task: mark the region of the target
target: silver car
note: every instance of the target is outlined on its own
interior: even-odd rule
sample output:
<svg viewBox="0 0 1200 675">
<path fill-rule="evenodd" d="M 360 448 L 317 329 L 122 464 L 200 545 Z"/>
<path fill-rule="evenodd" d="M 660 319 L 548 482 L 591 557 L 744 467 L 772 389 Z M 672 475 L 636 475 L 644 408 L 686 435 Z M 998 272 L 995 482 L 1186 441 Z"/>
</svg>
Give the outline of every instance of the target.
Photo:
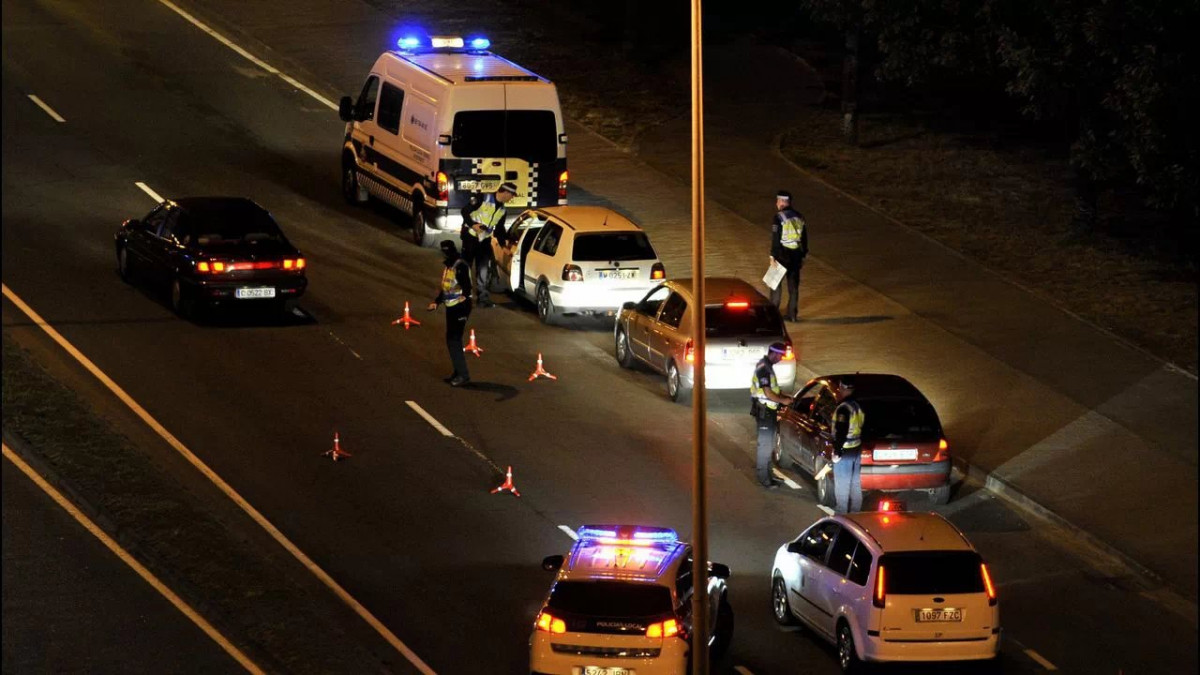
<svg viewBox="0 0 1200 675">
<path fill-rule="evenodd" d="M 706 389 L 749 389 L 756 363 L 765 355 L 770 344 L 781 340 L 789 345 L 788 354 L 774 367 L 780 391 L 791 392 L 795 387 L 796 363 L 787 331 L 778 309 L 749 283 L 735 278 L 708 278 L 706 282 Z M 687 401 L 694 386 L 694 346 L 691 338 L 694 309 L 691 279 L 677 279 L 665 282 L 654 288 L 640 302 L 626 302 L 618 314 L 614 327 L 615 357 L 621 366 L 630 368 L 639 362 L 666 376 L 668 393 L 673 401 Z"/>
</svg>

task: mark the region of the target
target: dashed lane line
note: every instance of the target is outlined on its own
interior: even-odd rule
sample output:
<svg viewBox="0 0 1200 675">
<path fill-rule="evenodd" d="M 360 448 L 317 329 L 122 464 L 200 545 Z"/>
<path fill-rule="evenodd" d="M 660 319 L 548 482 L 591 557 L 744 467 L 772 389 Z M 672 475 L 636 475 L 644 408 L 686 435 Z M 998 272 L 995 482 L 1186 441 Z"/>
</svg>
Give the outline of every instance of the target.
<svg viewBox="0 0 1200 675">
<path fill-rule="evenodd" d="M 772 467 L 773 474 L 779 479 L 788 487 L 794 490 L 801 490 L 802 487 L 778 469 Z"/>
<path fill-rule="evenodd" d="M 576 531 L 565 525 L 558 525 L 558 529 L 562 531 L 573 540 L 578 541 L 578 535 Z"/>
<path fill-rule="evenodd" d="M 65 123 L 66 120 L 47 104 L 37 96 L 29 93 L 28 98 L 45 112 L 58 123 Z"/>
<path fill-rule="evenodd" d="M 832 508 L 822 504 L 817 504 L 816 506 L 823 511 L 828 515 L 832 516 L 835 512 Z"/>
<path fill-rule="evenodd" d="M 1044 669 L 1048 671 L 1057 671 L 1058 669 L 1055 665 L 1046 659 L 1033 649 L 1025 648 L 1024 653 L 1037 663 Z"/>
<path fill-rule="evenodd" d="M 139 562 L 81 511 L 6 444 L 2 444 L 3 456 L 10 461 L 60 507 L 99 541 L 218 645 L 248 672 L 258 675 L 265 672 L 186 602 L 161 581 L 149 570 Z"/>
<path fill-rule="evenodd" d="M 405 403 L 436 430 L 444 436 L 451 437 L 455 437 L 455 434 L 446 427 L 414 401 L 409 400 Z"/>
<path fill-rule="evenodd" d="M 135 185 L 152 199 L 159 203 L 166 201 L 145 183 L 138 180 Z"/>
<path fill-rule="evenodd" d="M 5 284 L 0 284 L 3 294 L 37 326 L 94 376 L 148 426 L 232 501 L 280 545 L 369 625 L 420 672 L 432 675 L 434 671 L 414 652 L 364 606 L 331 577 L 327 572 L 301 550 L 264 516 L 151 415 L 122 388 L 48 323 Z"/>
<path fill-rule="evenodd" d="M 735 672 L 739 673 L 739 675 L 753 675 L 752 671 L 744 666 L 739 665 L 734 668 Z"/>
</svg>

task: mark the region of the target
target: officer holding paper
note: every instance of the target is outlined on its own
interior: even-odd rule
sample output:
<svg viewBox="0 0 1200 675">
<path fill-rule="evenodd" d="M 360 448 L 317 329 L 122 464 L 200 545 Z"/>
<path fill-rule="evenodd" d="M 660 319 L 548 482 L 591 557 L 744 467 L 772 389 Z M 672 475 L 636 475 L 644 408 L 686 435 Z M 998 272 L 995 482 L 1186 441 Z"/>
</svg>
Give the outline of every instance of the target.
<svg viewBox="0 0 1200 675">
<path fill-rule="evenodd" d="M 788 306 L 785 318 L 789 321 L 797 321 L 799 287 L 801 270 L 808 251 L 808 234 L 805 221 L 802 215 L 791 207 L 792 199 L 791 193 L 785 190 L 778 190 L 776 197 L 776 212 L 772 224 L 772 238 L 770 258 L 772 266 L 779 263 L 786 271 L 785 280 L 788 288 L 789 296 Z M 771 300 L 777 307 L 781 306 L 783 291 L 782 281 L 771 290 Z"/>
</svg>

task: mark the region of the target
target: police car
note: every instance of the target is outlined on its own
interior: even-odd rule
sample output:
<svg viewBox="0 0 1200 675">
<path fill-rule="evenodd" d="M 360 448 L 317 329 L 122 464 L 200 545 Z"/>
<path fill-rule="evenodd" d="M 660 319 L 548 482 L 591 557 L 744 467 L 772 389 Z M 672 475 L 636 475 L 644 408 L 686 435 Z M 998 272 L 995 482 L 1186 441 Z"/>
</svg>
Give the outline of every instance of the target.
<svg viewBox="0 0 1200 675">
<path fill-rule="evenodd" d="M 772 607 L 775 620 L 781 624 L 803 623 L 824 639 L 836 645 L 840 667 L 845 673 L 857 670 L 863 661 L 964 661 L 994 659 L 998 653 L 1001 629 L 996 589 L 986 564 L 960 530 L 936 513 L 912 513 L 891 510 L 892 501 L 886 499 L 878 512 L 840 514 L 819 520 L 796 539 L 781 546 L 775 556 L 772 573 Z"/>
<path fill-rule="evenodd" d="M 544 569 L 559 571 L 534 625 L 530 644 L 530 670 L 536 675 L 646 675 L 687 673 L 692 636 L 692 546 L 680 541 L 673 529 L 619 525 L 585 525 L 578 530 L 578 539 L 567 556 L 553 555 L 543 560 Z M 707 641 L 714 659 L 721 656 L 730 643 L 733 627 L 733 614 L 726 596 L 727 566 L 710 562 L 708 587 L 712 633 Z"/>
</svg>

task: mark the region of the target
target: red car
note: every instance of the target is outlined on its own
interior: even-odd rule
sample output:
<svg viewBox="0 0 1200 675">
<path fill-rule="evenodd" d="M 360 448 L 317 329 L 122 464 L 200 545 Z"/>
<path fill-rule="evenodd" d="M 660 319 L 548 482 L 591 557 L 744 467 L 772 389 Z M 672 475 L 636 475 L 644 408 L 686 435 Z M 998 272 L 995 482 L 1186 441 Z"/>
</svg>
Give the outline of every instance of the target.
<svg viewBox="0 0 1200 675">
<path fill-rule="evenodd" d="M 863 491 L 925 491 L 934 504 L 947 504 L 950 496 L 951 455 L 937 413 L 922 393 L 901 376 L 882 374 L 827 375 L 810 381 L 796 394 L 794 403 L 780 412 L 775 454 L 776 463 L 782 467 L 793 466 L 810 475 L 816 475 L 829 461 L 833 447 L 832 419 L 837 403 L 835 394 L 843 378 L 852 378 L 855 384 L 855 397 L 864 411 L 861 481 Z M 820 503 L 830 506 L 834 504 L 833 473 L 829 471 L 816 485 Z"/>
</svg>

